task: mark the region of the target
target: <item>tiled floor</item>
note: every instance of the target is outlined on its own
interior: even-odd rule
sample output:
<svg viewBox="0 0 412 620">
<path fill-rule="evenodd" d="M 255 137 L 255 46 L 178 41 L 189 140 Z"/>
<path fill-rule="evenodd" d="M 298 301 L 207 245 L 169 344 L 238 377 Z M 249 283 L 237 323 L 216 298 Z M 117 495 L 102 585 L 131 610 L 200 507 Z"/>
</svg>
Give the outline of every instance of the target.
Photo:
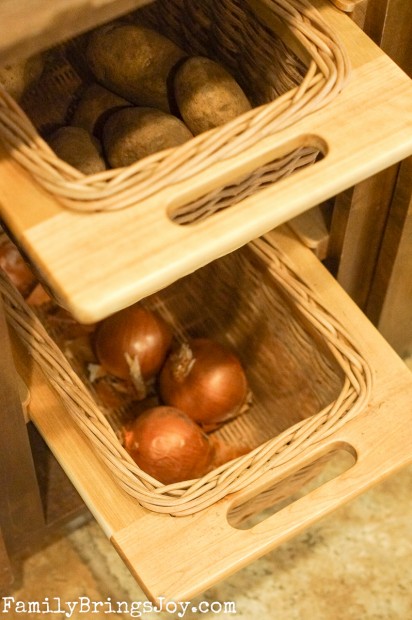
<svg viewBox="0 0 412 620">
<path fill-rule="evenodd" d="M 68 529 L 65 536 L 51 542 L 39 552 L 31 555 L 21 563 L 22 572 L 10 594 L 26 608 L 26 612 L 4 613 L 4 599 L 0 611 L 0 618 L 58 620 L 68 617 L 71 612 L 66 602 L 78 602 L 77 608 L 70 617 L 75 620 L 143 617 L 149 620 L 170 618 L 211 619 L 242 618 L 268 620 L 412 620 L 412 467 L 408 467 L 372 489 L 294 539 L 208 591 L 193 601 L 182 616 L 182 609 L 145 612 L 138 605 L 147 599 L 92 518 Z M 214 611 L 202 613 L 193 609 L 202 601 L 212 603 Z M 41 613 L 28 613 L 29 602 L 41 602 Z M 224 612 L 224 604 L 233 602 L 237 613 Z M 117 603 L 122 602 L 124 613 L 117 613 Z M 53 613 L 45 614 L 47 600 Z M 81 600 L 84 606 L 82 611 L 79 607 Z"/>
</svg>

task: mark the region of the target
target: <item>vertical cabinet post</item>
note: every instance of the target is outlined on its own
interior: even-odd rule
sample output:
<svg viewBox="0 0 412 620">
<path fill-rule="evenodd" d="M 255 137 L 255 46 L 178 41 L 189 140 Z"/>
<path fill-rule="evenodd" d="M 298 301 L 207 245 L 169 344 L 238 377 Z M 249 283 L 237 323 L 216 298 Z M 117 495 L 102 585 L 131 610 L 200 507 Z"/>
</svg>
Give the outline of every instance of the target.
<svg viewBox="0 0 412 620">
<path fill-rule="evenodd" d="M 0 457 L 0 483 L 1 487 L 0 520 L 1 531 L 7 551 L 12 552 L 44 525 L 44 514 L 25 421 L 20 396 L 17 379 L 17 374 L 14 366 L 4 308 L 3 300 L 0 295 L 0 416 L 1 434 Z"/>
</svg>

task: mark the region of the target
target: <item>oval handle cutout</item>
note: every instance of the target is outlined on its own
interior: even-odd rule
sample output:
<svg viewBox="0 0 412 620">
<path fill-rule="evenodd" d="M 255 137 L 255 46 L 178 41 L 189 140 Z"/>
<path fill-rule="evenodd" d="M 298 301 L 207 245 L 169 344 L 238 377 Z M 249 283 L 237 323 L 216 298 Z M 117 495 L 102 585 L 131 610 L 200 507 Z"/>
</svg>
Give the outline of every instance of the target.
<svg viewBox="0 0 412 620">
<path fill-rule="evenodd" d="M 349 469 L 356 463 L 356 454 L 350 445 L 341 445 L 279 481 L 252 497 L 241 503 L 237 503 L 228 511 L 227 518 L 229 524 L 236 529 L 247 530 L 252 528 L 272 515 L 331 480 L 336 478 Z"/>
</svg>

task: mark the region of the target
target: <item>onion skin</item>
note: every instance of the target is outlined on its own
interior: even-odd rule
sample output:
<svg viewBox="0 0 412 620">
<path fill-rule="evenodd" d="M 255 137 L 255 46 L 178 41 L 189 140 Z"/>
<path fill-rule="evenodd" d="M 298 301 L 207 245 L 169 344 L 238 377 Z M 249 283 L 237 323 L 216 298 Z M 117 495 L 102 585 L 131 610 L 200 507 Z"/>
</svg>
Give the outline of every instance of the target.
<svg viewBox="0 0 412 620">
<path fill-rule="evenodd" d="M 176 407 L 186 413 L 206 430 L 210 430 L 237 415 L 247 400 L 249 394 L 248 383 L 240 361 L 230 350 L 215 341 L 205 338 L 199 338 L 183 345 L 178 350 L 169 355 L 162 369 L 159 379 L 159 391 L 163 402 L 167 405 Z"/>
<path fill-rule="evenodd" d="M 209 437 L 213 447 L 213 459 L 211 465 L 211 470 L 215 469 L 233 460 L 249 453 L 254 447 L 245 443 L 233 445 L 227 443 L 215 434 L 211 434 Z"/>
<path fill-rule="evenodd" d="M 51 296 L 47 292 L 43 286 L 43 285 L 39 283 L 32 289 L 30 293 L 25 299 L 26 303 L 31 306 L 36 307 L 45 306 L 45 305 L 53 303 Z"/>
<path fill-rule="evenodd" d="M 184 413 L 176 408 L 164 406 L 157 406 L 146 411 L 138 416 L 131 425 L 124 430 L 124 447 L 139 467 L 148 474 L 163 484 L 170 484 L 200 478 L 210 470 L 214 455 L 213 446 L 208 437 L 195 422 Z"/>
<path fill-rule="evenodd" d="M 136 304 L 110 316 L 101 323 L 96 330 L 94 342 L 95 352 L 99 362 L 108 373 L 118 378 L 126 380 L 130 378 L 130 360 L 137 360 L 143 381 L 149 380 L 157 374 L 163 364 L 172 341 L 172 333 L 165 321 L 155 313 Z"/>
</svg>

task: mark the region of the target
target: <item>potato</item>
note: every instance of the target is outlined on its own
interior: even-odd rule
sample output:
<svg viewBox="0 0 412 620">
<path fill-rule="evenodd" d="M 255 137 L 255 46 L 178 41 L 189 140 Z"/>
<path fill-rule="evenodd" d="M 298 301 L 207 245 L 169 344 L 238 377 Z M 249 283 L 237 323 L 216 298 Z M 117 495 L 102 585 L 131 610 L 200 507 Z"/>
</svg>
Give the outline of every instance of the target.
<svg viewBox="0 0 412 620">
<path fill-rule="evenodd" d="M 102 171 L 106 169 L 106 165 L 101 153 L 100 143 L 83 128 L 65 126 L 60 128 L 49 137 L 47 141 L 58 157 L 80 171 L 87 175 L 93 174 Z"/>
<path fill-rule="evenodd" d="M 83 128 L 91 134 L 99 136 L 106 119 L 114 110 L 133 105 L 131 103 L 96 83 L 92 83 L 84 91 L 76 107 L 71 121 L 71 125 Z"/>
<path fill-rule="evenodd" d="M 169 74 L 178 61 L 184 57 L 185 53 L 170 40 L 149 28 L 135 24 L 115 23 L 102 27 L 91 34 L 86 51 L 86 60 L 97 81 L 110 90 L 139 106 L 148 106 L 170 112 L 168 88 Z"/>
<path fill-rule="evenodd" d="M 176 72 L 174 80 L 174 90 L 177 104 L 182 118 L 194 135 L 198 134 L 226 123 L 243 113 L 251 109 L 249 101 L 241 88 L 231 75 L 219 64 L 205 57 L 194 56 L 183 62 Z"/>
<path fill-rule="evenodd" d="M 103 144 L 107 159 L 110 165 L 115 168 L 129 165 L 136 161 L 161 150 L 180 145 L 193 137 L 191 133 L 184 123 L 174 116 L 152 108 L 136 107 L 132 108 L 125 108 L 114 113 L 105 124 L 103 131 Z"/>
<path fill-rule="evenodd" d="M 6 65 L 0 67 L 0 82 L 11 96 L 17 101 L 20 100 L 24 92 L 38 80 L 44 68 L 44 58 L 42 54 L 38 54 L 22 61 Z"/>
</svg>

